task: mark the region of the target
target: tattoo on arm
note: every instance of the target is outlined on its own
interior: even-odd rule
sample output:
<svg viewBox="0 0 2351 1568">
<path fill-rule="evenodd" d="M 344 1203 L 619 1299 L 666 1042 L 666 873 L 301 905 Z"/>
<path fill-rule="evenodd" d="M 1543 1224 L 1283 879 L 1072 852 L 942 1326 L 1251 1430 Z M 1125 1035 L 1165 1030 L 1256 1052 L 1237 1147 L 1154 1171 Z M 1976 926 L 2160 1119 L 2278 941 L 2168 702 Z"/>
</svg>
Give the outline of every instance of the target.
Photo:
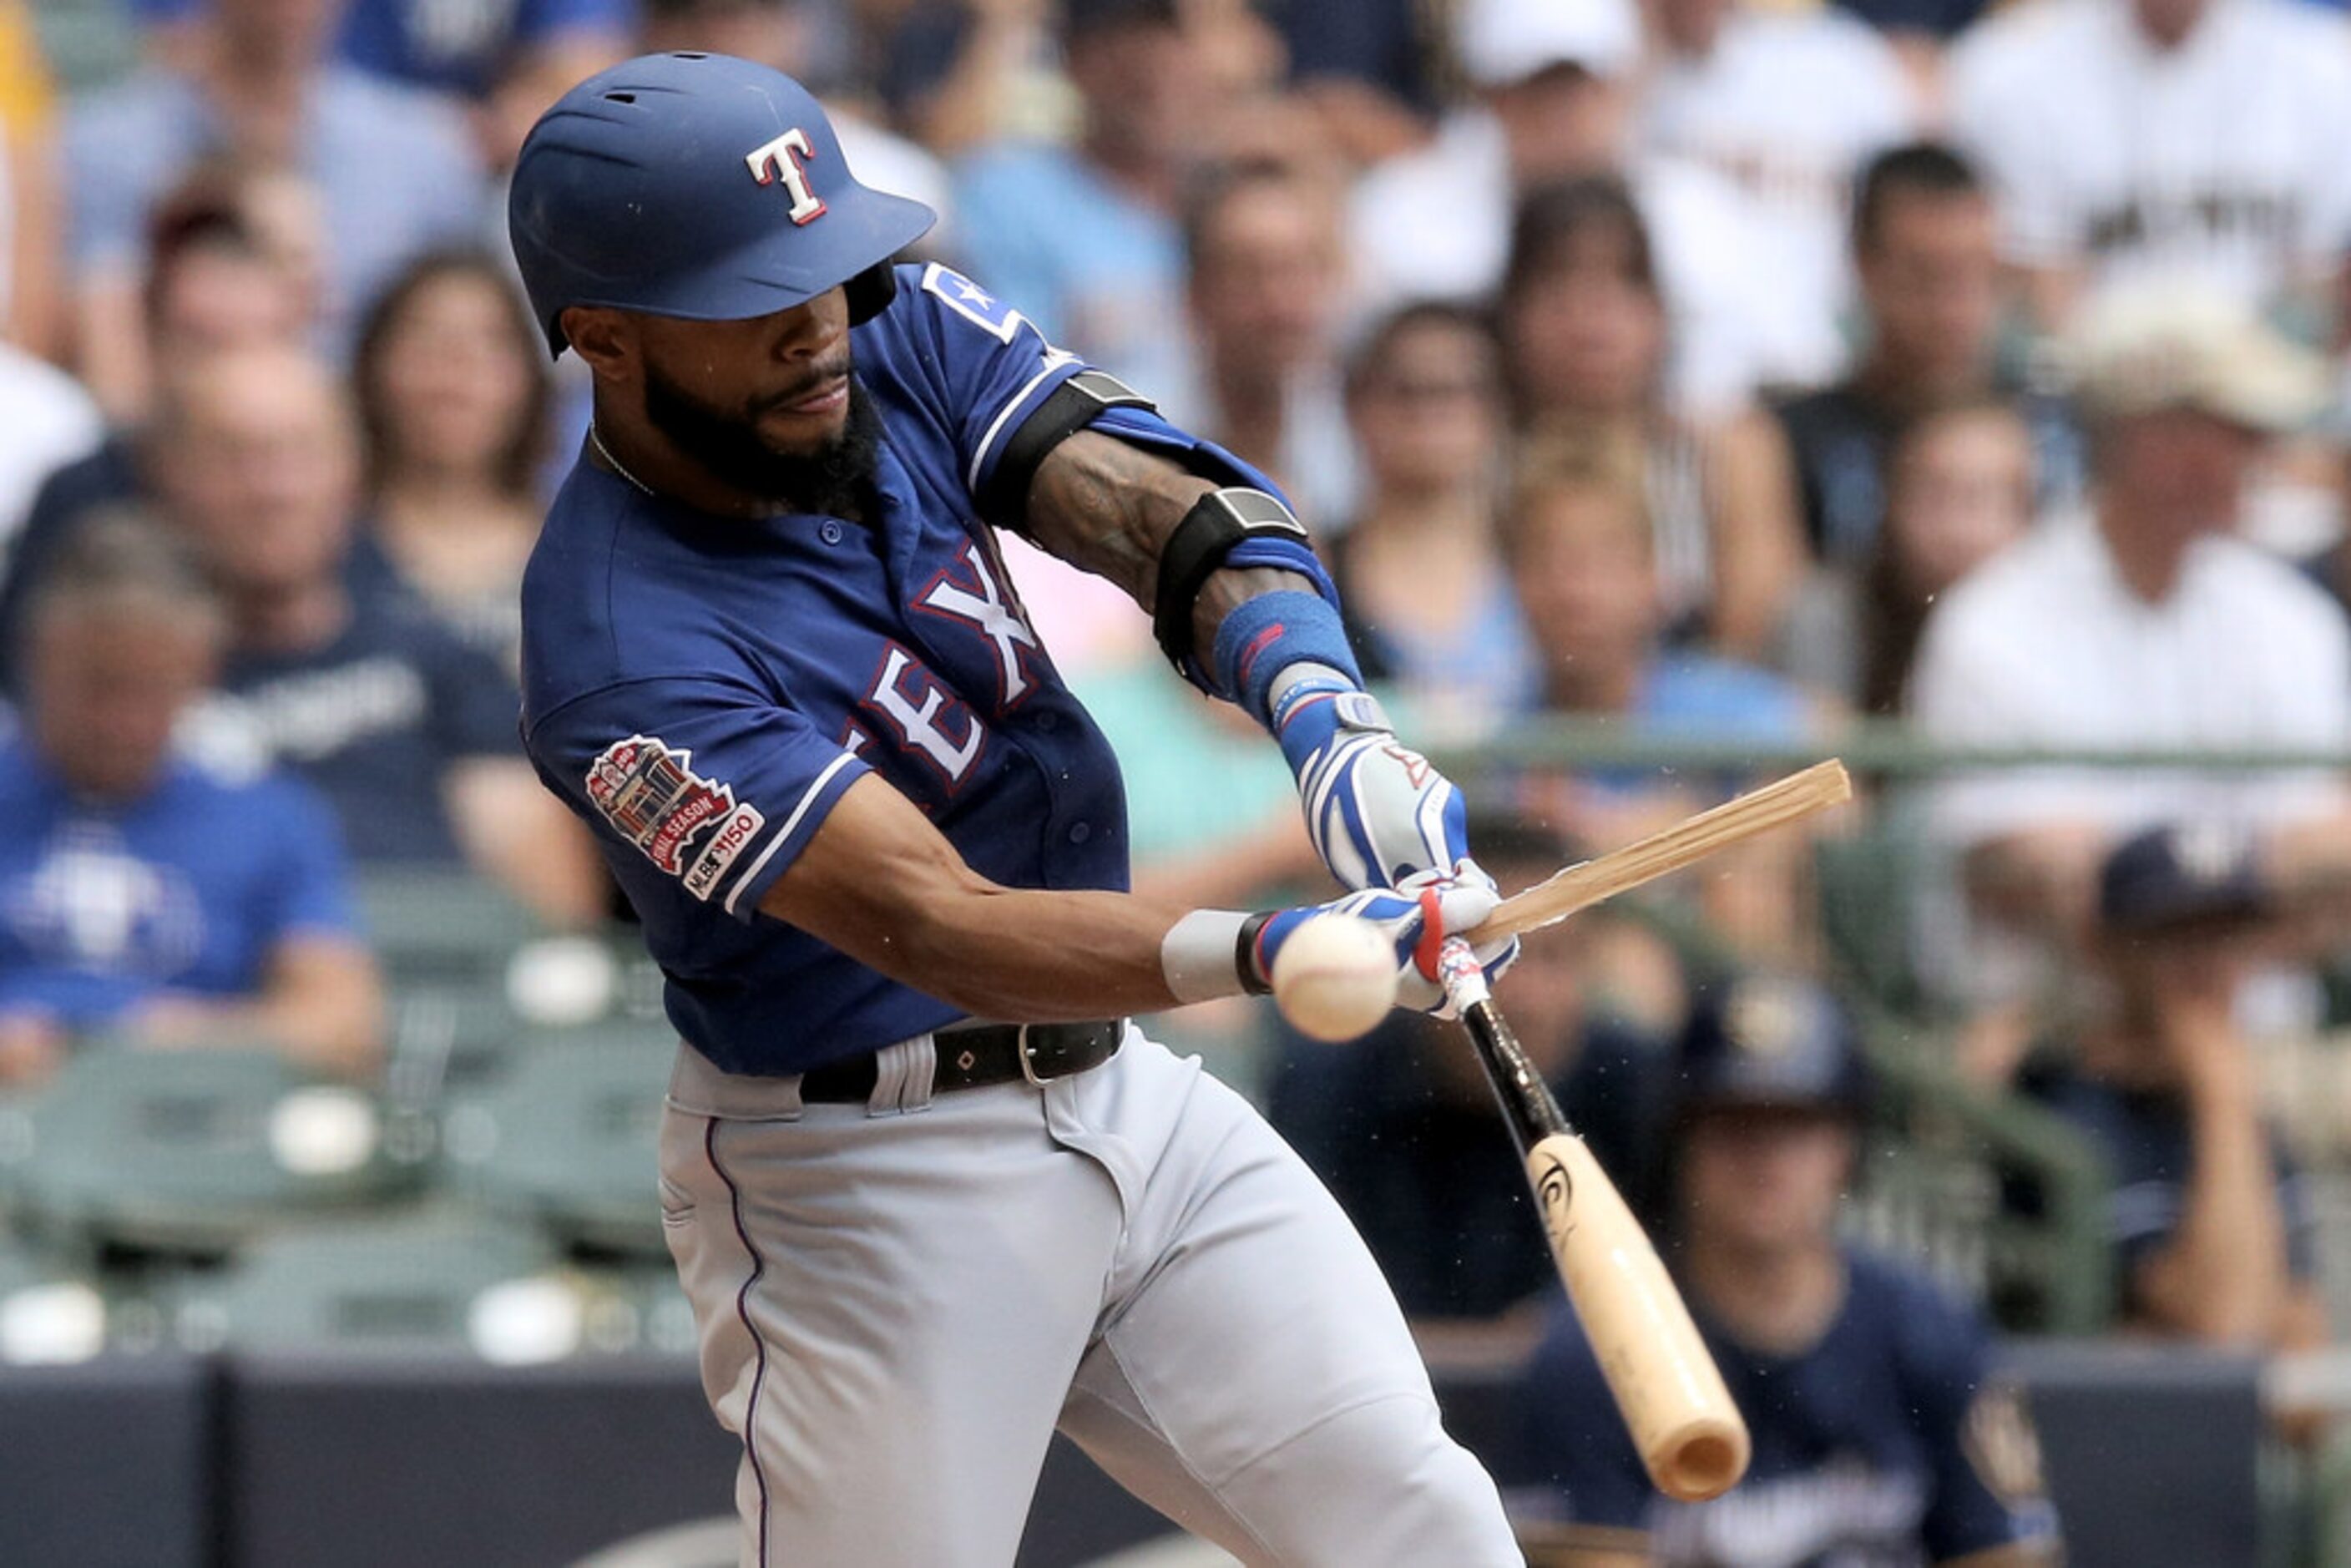
<svg viewBox="0 0 2351 1568">
<path fill-rule="evenodd" d="M 1047 552 L 1116 584 L 1148 612 L 1155 602 L 1159 553 L 1184 517 L 1215 485 L 1162 457 L 1094 431 L 1079 431 L 1054 447 L 1035 471 L 1028 499 L 1028 533 Z M 1222 570 L 1210 576 L 1196 602 L 1195 622 L 1196 646 L 1206 654 L 1226 613 L 1247 599 L 1280 588 L 1311 588 L 1299 574 L 1269 569 Z"/>
</svg>

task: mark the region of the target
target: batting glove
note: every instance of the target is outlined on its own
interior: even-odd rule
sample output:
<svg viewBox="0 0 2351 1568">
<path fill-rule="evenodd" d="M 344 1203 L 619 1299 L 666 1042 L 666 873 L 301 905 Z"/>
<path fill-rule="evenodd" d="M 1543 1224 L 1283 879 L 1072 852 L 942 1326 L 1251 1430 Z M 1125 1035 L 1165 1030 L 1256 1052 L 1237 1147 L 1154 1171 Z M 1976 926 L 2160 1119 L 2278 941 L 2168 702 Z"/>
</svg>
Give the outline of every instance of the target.
<svg viewBox="0 0 2351 1568">
<path fill-rule="evenodd" d="M 1434 871 L 1411 875 L 1398 888 L 1360 890 L 1322 904 L 1288 908 L 1255 917 L 1246 946 L 1257 991 L 1270 988 L 1273 964 L 1282 945 L 1306 920 L 1332 912 L 1365 920 L 1379 927 L 1395 948 L 1400 978 L 1397 1005 L 1447 1017 L 1452 1013 L 1436 971 L 1438 951 L 1446 936 L 1469 931 L 1490 916 L 1499 900 L 1490 878 L 1466 879 Z M 1475 948 L 1489 977 L 1498 976 L 1518 956 L 1519 940 L 1513 936 Z"/>
<path fill-rule="evenodd" d="M 1449 874 L 1468 859 L 1466 804 L 1458 790 L 1423 756 L 1401 744 L 1376 700 L 1367 694 L 1308 679 L 1284 692 L 1274 713 L 1276 735 L 1298 780 L 1310 836 L 1325 864 L 1343 885 L 1353 888 L 1400 888 L 1409 877 L 1432 872 Z M 1471 864 L 1467 874 L 1493 884 Z"/>
</svg>

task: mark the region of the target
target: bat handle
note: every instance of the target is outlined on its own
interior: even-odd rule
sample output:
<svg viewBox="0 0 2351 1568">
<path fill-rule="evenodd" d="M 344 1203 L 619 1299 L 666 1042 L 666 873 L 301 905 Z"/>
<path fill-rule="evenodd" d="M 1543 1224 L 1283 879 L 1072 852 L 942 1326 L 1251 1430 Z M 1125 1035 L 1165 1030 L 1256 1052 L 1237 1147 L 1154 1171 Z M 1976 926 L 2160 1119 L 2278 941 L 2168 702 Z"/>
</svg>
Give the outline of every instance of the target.
<svg viewBox="0 0 2351 1568">
<path fill-rule="evenodd" d="M 1470 1007 L 1490 1001 L 1491 994 L 1482 967 L 1467 941 L 1459 936 L 1447 936 L 1440 946 L 1437 962 L 1437 978 L 1455 1014 L 1466 1013 Z"/>
</svg>

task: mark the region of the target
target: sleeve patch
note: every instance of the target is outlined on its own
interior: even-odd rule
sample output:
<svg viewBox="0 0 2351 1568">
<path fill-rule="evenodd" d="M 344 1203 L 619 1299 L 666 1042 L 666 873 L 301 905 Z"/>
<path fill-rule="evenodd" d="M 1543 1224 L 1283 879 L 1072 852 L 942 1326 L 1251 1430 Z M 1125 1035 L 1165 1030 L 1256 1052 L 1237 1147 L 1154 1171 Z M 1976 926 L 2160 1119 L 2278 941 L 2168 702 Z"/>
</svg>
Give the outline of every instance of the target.
<svg viewBox="0 0 2351 1568">
<path fill-rule="evenodd" d="M 765 817 L 754 805 L 736 802 L 731 788 L 693 773 L 691 750 L 669 747 L 657 737 L 634 734 L 606 747 L 590 765 L 585 780 L 588 797 L 619 834 L 636 845 L 662 870 L 679 878 L 695 897 L 706 900 L 719 879 L 764 826 Z M 686 860 L 699 847 L 689 870 Z"/>
<path fill-rule="evenodd" d="M 937 298 L 944 306 L 1008 346 L 1027 322 L 1023 315 L 969 279 L 936 262 L 925 267 L 922 287 Z"/>
</svg>

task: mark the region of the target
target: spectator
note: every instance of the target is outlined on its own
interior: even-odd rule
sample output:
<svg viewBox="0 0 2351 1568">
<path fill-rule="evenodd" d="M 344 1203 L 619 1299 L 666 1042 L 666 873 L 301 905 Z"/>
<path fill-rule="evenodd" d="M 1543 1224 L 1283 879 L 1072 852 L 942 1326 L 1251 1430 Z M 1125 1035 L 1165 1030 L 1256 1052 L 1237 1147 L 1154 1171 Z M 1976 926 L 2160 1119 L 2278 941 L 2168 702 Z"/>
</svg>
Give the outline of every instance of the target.
<svg viewBox="0 0 2351 1568">
<path fill-rule="evenodd" d="M 1499 346 L 1485 318 L 1463 306 L 1424 301 L 1400 308 L 1374 326 L 1351 361 L 1345 398 L 1366 493 L 1361 511 L 1331 549 L 1355 650 L 1367 676 L 1392 684 L 1415 710 L 1416 728 L 1476 736 L 1532 703 L 1534 663 L 1531 643 L 1498 549 L 1495 520 L 1499 467 L 1494 456 L 1507 429 Z"/>
<path fill-rule="evenodd" d="M 517 677 L 520 573 L 538 533 L 538 477 L 548 438 L 549 380 L 543 362 L 543 341 L 504 268 L 483 254 L 450 253 L 424 257 L 382 297 L 362 333 L 354 367 L 358 408 L 366 444 L 367 511 L 375 542 L 401 576 L 462 640 Z"/>
<path fill-rule="evenodd" d="M 1270 1118 L 1324 1180 L 1359 1228 L 1408 1315 L 1417 1318 L 1493 1318 L 1532 1300 L 1554 1275 L 1528 1197 L 1525 1174 L 1496 1117 L 1492 1090 L 1457 1025 L 1399 1011 L 1362 1040 L 1337 1048 L 1285 1035 L 1270 1086 Z M 1655 1039 L 1614 1015 L 1607 978 L 1623 966 L 1672 969 L 1656 939 L 1637 927 L 1604 915 L 1581 916 L 1530 945 L 1497 991 L 1529 1056 L 1604 1166 L 1633 1192 L 1643 1151 L 1658 1128 L 1665 1051 Z M 1503 886 L 1531 885 L 1570 858 L 1555 836 L 1529 822 L 1505 819 L 1476 825 L 1480 861 Z"/>
<path fill-rule="evenodd" d="M 1341 404 L 1335 340 L 1343 267 L 1335 210 L 1326 190 L 1310 179 L 1274 164 L 1235 165 L 1210 174 L 1187 205 L 1185 225 L 1188 305 L 1199 375 L 1188 397 L 1172 387 L 1161 402 L 1186 427 L 1226 445 L 1280 481 L 1305 517 L 1344 519 L 1353 507 L 1353 464 Z"/>
<path fill-rule="evenodd" d="M 1525 1434 L 1567 1521 L 1559 1552 L 1537 1560 L 1578 1568 L 1772 1568 L 1793 1563 L 1932 1562 L 2023 1568 L 2057 1563 L 2056 1520 L 2043 1495 L 2031 1420 L 2015 1391 L 1991 1379 L 1989 1334 L 1974 1311 L 1910 1268 L 1840 1243 L 1834 1229 L 1842 1196 L 1855 1170 L 1863 1092 L 1850 1026 L 1828 995 L 1810 984 L 1749 975 L 1701 1003 L 1681 1043 L 1671 1155 L 1669 1257 L 1692 1312 L 1750 1430 L 1754 1455 L 1743 1481 L 1709 1503 L 1673 1502 L 1656 1493 L 1622 1425 L 1603 1417 L 1611 1397 L 1583 1327 L 1562 1302 L 1520 1388 Z"/>
<path fill-rule="evenodd" d="M 2025 535 L 2033 518 L 2034 463 L 2031 432 L 2010 402 L 1984 395 L 1920 413 L 1894 439 L 1886 465 L 1886 524 L 1857 570 L 1817 570 L 1792 617 L 1783 666 L 1814 689 L 1834 694 L 1864 712 L 1887 717 L 1901 714 L 1923 624 L 1933 606 L 1970 571 Z"/>
<path fill-rule="evenodd" d="M 1786 745 L 1802 741 L 1813 722 L 1805 695 L 1771 674 L 1710 655 L 1664 649 L 1660 575 L 1635 455 L 1622 444 L 1588 442 L 1535 449 L 1528 455 L 1503 526 L 1505 549 L 1536 646 L 1543 706 L 1551 712 L 1621 719 L 1652 733 Z M 1739 779 L 1615 768 L 1529 779 L 1523 789 L 1530 812 L 1581 843 L 1604 852 L 1652 832 L 1737 791 Z M 1803 938 L 1798 892 L 1803 838 L 1782 832 L 1723 851 L 1699 885 L 1699 905 L 1725 938 L 1750 953 L 1792 954 Z"/>
<path fill-rule="evenodd" d="M 2254 306 L 2324 304 L 2351 242 L 2351 171 L 2340 152 L 2351 141 L 2351 30 L 2341 17 L 2285 0 L 2057 0 L 1996 17 L 1959 47 L 1952 61 L 1952 120 L 1959 139 L 1983 157 L 2001 196 L 2005 259 L 2026 270 L 2033 308 L 2044 329 L 2064 328 L 2083 290 L 2123 282 L 2195 282 Z"/>
<path fill-rule="evenodd" d="M 2261 1111 L 2255 1062 L 2234 1019 L 2236 994 L 2271 910 L 2251 837 L 2221 828 L 2155 828 L 2119 844 L 2100 867 L 2094 970 L 2103 1007 L 2091 1011 L 2069 1050 L 2027 1064 L 2021 1085 L 2079 1127 L 2106 1161 L 2115 1181 L 2110 1214 L 2122 1322 L 2132 1331 L 2241 1349 L 2314 1349 L 2327 1341 L 2326 1313 L 2316 1279 L 2314 1225 L 2298 1178 Z"/>
<path fill-rule="evenodd" d="M 2351 635 L 2338 609 L 2293 568 L 2233 538 L 2248 473 L 2270 435 L 2314 415 L 2323 402 L 2323 370 L 2221 294 L 2167 289 L 2121 291 L 2094 309 L 2081 339 L 2082 397 L 2091 427 L 2095 494 L 2088 516 L 2055 519 L 1960 583 L 1929 615 L 1910 687 L 1910 712 L 1929 738 L 1949 747 L 2351 748 Z M 2175 769 L 2034 768 L 1968 776 L 1937 785 L 1931 808 L 1938 835 L 1960 852 L 1976 907 L 2013 927 L 2076 939 L 2088 929 L 2097 863 L 2117 839 L 2159 822 L 2215 823 L 2270 833 L 2339 821 L 2345 795 L 2337 779 L 2311 771 L 2206 775 Z"/>
<path fill-rule="evenodd" d="M 2078 495 L 2083 460 L 2068 408 L 2061 399 L 2027 385 L 1999 355 L 2001 308 L 1994 209 L 1975 168 L 1957 152 L 1937 143 L 1918 141 L 1879 154 L 1860 176 L 1854 209 L 1853 241 L 1865 346 L 1844 382 L 1783 401 L 1776 407 L 1801 482 L 1805 529 L 1816 559 L 1848 568 L 1868 558 L 1886 516 L 1885 459 L 1895 433 L 1920 411 L 1994 392 L 2013 401 L 2032 431 L 2043 505 L 2066 506 Z"/>
<path fill-rule="evenodd" d="M 217 696 L 191 727 L 208 756 L 251 765 L 282 764 L 314 783 L 335 808 L 355 858 L 363 864 L 474 865 L 553 921 L 584 921 L 599 910 L 603 890 L 584 837 L 538 783 L 518 751 L 516 689 L 490 660 L 461 645 L 394 579 L 373 550 L 351 549 L 360 462 L 354 421 L 324 367 L 293 350 L 263 348 L 221 355 L 192 378 L 171 422 L 153 432 L 154 473 L 168 520 L 193 542 L 227 601 L 233 633 Z"/>
<path fill-rule="evenodd" d="M 30 613 L 26 727 L 0 744 L 0 798 L 6 799 L 0 871 L 0 1080 L 17 1084 L 47 1076 L 77 1040 L 99 1034 L 155 1047 L 266 1044 L 307 1065 L 354 1077 L 372 1075 L 380 1046 L 381 995 L 374 966 L 358 935 L 345 864 L 331 813 L 305 786 L 280 775 L 235 780 L 172 754 L 173 725 L 212 679 L 226 636 L 223 610 L 182 547 L 142 516 L 123 513 L 91 520 L 46 579 Z"/>
<path fill-rule="evenodd" d="M 1667 626 L 1677 638 L 1703 637 L 1727 653 L 1752 655 L 1770 646 L 1800 575 L 1802 554 L 1784 450 L 1764 417 L 1752 412 L 1700 423 L 1671 410 L 1665 394 L 1668 314 L 1647 228 L 1630 192 L 1620 181 L 1601 175 L 1543 189 L 1530 196 L 1519 214 L 1499 308 L 1518 423 L 1531 435 L 1565 434 L 1640 453 L 1660 592 Z"/>
<path fill-rule="evenodd" d="M 324 341 L 338 350 L 348 345 L 360 311 L 411 256 L 436 245 L 457 242 L 477 226 L 485 197 L 481 168 L 460 113 L 446 101 L 322 59 L 339 10 L 335 0 L 213 0 L 188 66 L 151 68 L 77 104 L 66 120 L 64 152 L 79 364 L 102 404 L 119 414 L 137 410 L 149 373 L 138 308 L 141 238 L 150 212 L 193 165 L 222 155 L 242 165 L 298 171 L 323 205 Z"/>
<path fill-rule="evenodd" d="M 247 346 L 294 345 L 305 329 L 298 259 L 265 236 L 260 201 L 240 177 L 214 170 L 202 172 L 158 209 L 152 227 L 151 265 L 142 297 L 146 342 L 163 400 L 170 402 L 190 367 L 220 351 Z M 27 596 L 53 552 L 69 537 L 78 519 L 94 507 L 150 497 L 144 431 L 139 423 L 116 423 L 88 455 L 53 468 L 34 494 L 0 578 L 0 685 L 13 692 L 18 685 L 15 663 Z"/>
<path fill-rule="evenodd" d="M 819 0 L 644 0 L 640 45 L 646 52 L 705 51 L 746 57 L 806 81 L 814 41 L 810 37 Z M 825 108 L 842 145 L 844 158 L 863 184 L 924 202 L 941 215 L 941 222 L 923 242 L 926 250 L 951 251 L 954 231 L 950 181 L 945 166 L 926 147 L 896 134 L 858 110 L 855 94 L 826 93 Z"/>
<path fill-rule="evenodd" d="M 1731 0 L 1646 0 L 1656 57 L 1642 88 L 1635 132 L 1644 146 L 1709 167 L 1737 188 L 1744 202 L 1749 245 L 1745 264 L 1771 279 L 1779 339 L 1772 369 L 1778 378 L 1810 384 L 1830 379 L 1845 358 L 1842 327 L 1852 284 L 1844 245 L 1852 181 L 1866 158 L 1910 133 L 1918 116 L 1903 67 L 1891 47 L 1865 25 L 1831 7 L 1767 10 Z"/>
<path fill-rule="evenodd" d="M 1202 63 L 1175 0 L 1070 0 L 1062 26 L 1067 69 L 1084 108 L 1076 145 L 1008 144 L 976 152 L 959 171 L 956 195 L 965 257 L 979 283 L 1020 304 L 1045 335 L 1130 382 L 1146 395 L 1181 384 L 1187 358 L 1183 338 L 1183 255 L 1176 214 L 1181 192 L 1202 153 L 1218 109 L 1201 88 Z"/>
<path fill-rule="evenodd" d="M 1314 106 L 1354 162 L 1367 163 L 1405 152 L 1423 139 L 1426 120 L 1435 118 L 1444 44 L 1430 7 L 1407 0 L 1357 0 L 1345 6 L 1293 2 L 1270 8 L 1286 47 L 1292 90 Z"/>
<path fill-rule="evenodd" d="M 1635 0 L 1470 0 L 1460 12 L 1456 44 L 1478 97 L 1446 119 L 1427 148 L 1395 158 L 1365 172 L 1351 196 L 1350 246 L 1360 308 L 1370 312 L 1409 298 L 1482 298 L 1502 279 L 1515 214 L 1529 193 L 1562 181 L 1612 173 L 1625 179 L 1656 242 L 1660 293 L 1670 306 L 1676 347 L 1667 391 L 1680 408 L 1712 414 L 1740 403 L 1770 369 L 1765 340 L 1778 302 L 1747 262 L 1743 209 L 1737 190 L 1708 171 L 1677 158 L 1630 158 L 1633 80 L 1642 45 Z"/>
</svg>

